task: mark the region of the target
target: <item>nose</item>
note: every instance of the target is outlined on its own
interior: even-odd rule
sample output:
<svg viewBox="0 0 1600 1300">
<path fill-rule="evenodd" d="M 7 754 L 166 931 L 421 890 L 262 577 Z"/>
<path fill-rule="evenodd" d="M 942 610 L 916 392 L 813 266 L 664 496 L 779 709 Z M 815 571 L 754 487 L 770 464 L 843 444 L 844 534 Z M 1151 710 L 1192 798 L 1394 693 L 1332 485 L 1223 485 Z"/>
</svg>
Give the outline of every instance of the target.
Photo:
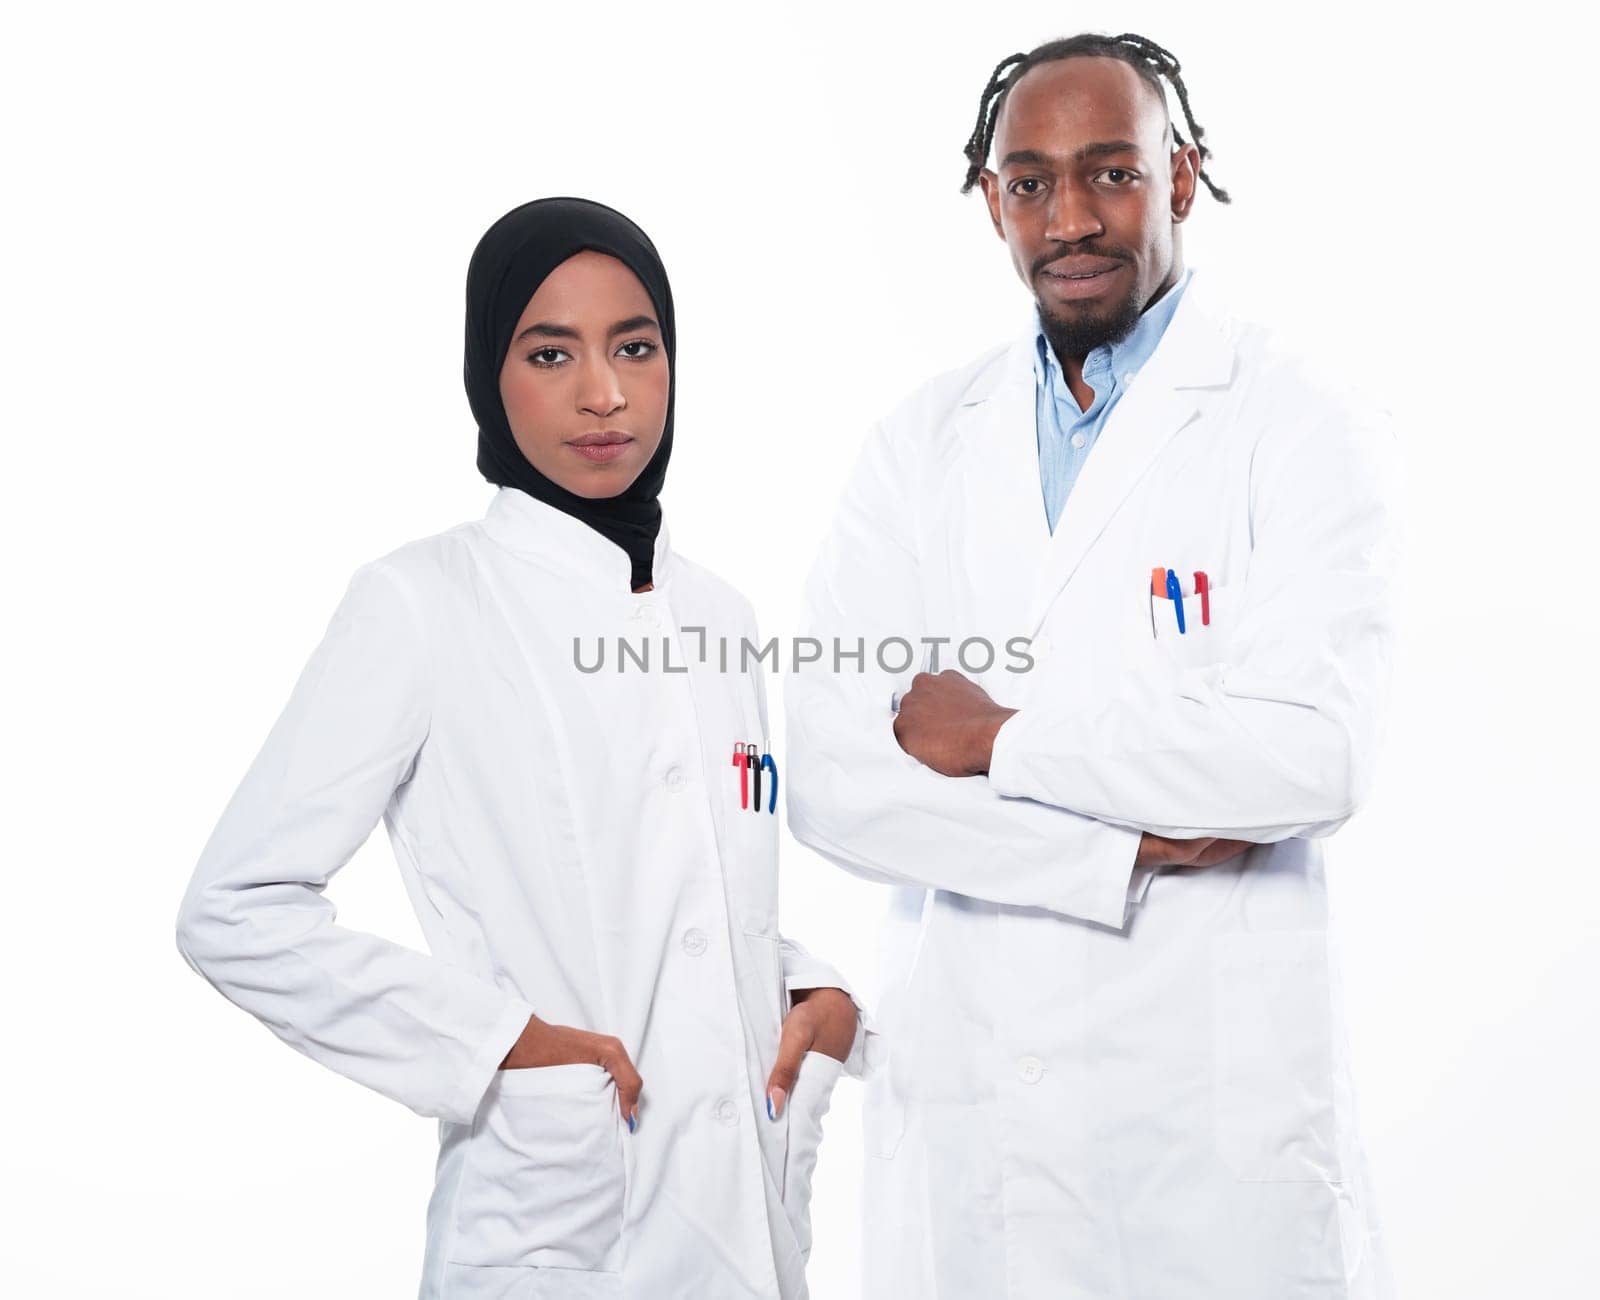
<svg viewBox="0 0 1600 1300">
<path fill-rule="evenodd" d="M 577 400 L 580 411 L 604 419 L 625 406 L 626 402 L 615 368 L 611 365 L 609 356 L 588 358 L 580 373 Z"/>
<path fill-rule="evenodd" d="M 1055 186 L 1050 199 L 1044 235 L 1048 240 L 1071 244 L 1104 234 L 1104 225 L 1098 215 L 1092 191 L 1075 184 L 1066 183 Z"/>
</svg>

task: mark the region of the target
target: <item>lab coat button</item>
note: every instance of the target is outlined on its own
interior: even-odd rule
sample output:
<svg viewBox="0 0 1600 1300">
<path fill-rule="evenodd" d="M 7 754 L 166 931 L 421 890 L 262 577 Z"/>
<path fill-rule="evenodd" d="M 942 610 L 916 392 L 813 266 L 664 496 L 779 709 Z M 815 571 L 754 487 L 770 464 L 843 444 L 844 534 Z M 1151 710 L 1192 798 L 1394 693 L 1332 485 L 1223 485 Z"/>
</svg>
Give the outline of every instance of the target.
<svg viewBox="0 0 1600 1300">
<path fill-rule="evenodd" d="M 683 934 L 681 942 L 684 949 L 688 954 L 695 956 L 703 954 L 707 949 L 709 943 L 706 933 L 696 927 L 692 927 Z"/>
<path fill-rule="evenodd" d="M 633 617 L 647 626 L 652 628 L 659 627 L 661 622 L 661 616 L 658 610 L 651 606 L 644 605 L 634 608 Z"/>
<path fill-rule="evenodd" d="M 1044 1064 L 1039 1058 L 1032 1056 L 1024 1056 L 1018 1063 L 1018 1076 L 1026 1084 L 1036 1084 L 1042 1078 L 1044 1071 Z"/>
<path fill-rule="evenodd" d="M 722 1098 L 716 1103 L 715 1112 L 717 1119 L 725 1125 L 730 1126 L 736 1124 L 738 1116 L 736 1104 L 730 1098 Z"/>
<path fill-rule="evenodd" d="M 681 767 L 674 764 L 667 769 L 664 779 L 668 788 L 676 792 L 682 790 L 686 783 L 686 777 Z"/>
</svg>

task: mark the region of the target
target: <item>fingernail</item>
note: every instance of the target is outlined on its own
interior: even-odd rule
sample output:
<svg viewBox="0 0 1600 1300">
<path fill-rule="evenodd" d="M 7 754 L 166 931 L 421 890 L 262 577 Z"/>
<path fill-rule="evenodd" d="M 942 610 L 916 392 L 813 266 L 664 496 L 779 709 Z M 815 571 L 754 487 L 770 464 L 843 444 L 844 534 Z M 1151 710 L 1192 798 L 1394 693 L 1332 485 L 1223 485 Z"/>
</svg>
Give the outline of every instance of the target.
<svg viewBox="0 0 1600 1300">
<path fill-rule="evenodd" d="M 775 1120 L 781 1112 L 787 1096 L 786 1091 L 780 1087 L 770 1090 L 767 1099 L 767 1105 L 769 1118 Z"/>
<path fill-rule="evenodd" d="M 634 1132 L 636 1127 L 635 1113 L 628 1114 L 627 1121 L 630 1133 Z"/>
</svg>

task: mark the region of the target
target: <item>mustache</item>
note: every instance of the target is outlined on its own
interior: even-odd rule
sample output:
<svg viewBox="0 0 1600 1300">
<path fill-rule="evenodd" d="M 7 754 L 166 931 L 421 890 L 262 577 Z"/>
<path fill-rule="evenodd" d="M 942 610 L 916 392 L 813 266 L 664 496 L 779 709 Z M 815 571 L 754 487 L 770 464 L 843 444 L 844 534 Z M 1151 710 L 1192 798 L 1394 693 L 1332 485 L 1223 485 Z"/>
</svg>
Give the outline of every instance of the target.
<svg viewBox="0 0 1600 1300">
<path fill-rule="evenodd" d="M 1132 260 L 1125 251 L 1102 246 L 1082 246 L 1058 245 L 1054 249 L 1035 258 L 1030 267 L 1031 276 L 1036 277 L 1042 273 L 1047 266 L 1065 257 L 1074 256 L 1096 257 L 1123 262 L 1127 262 Z"/>
</svg>

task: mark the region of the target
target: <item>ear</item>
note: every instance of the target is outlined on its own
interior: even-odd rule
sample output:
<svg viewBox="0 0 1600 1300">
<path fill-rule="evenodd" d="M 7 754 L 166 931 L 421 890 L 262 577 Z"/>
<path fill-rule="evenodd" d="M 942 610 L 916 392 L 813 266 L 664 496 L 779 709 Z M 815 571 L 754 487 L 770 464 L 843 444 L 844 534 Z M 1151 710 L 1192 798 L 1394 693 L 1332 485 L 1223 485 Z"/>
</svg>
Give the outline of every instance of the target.
<svg viewBox="0 0 1600 1300">
<path fill-rule="evenodd" d="M 980 171 L 978 179 L 981 186 L 995 232 L 1003 242 L 1005 235 L 1001 219 L 1001 192 L 997 174 L 991 169 L 985 168 Z"/>
<path fill-rule="evenodd" d="M 1174 150 L 1171 161 L 1172 167 L 1171 183 L 1172 187 L 1172 219 L 1175 224 L 1181 224 L 1187 218 L 1197 196 L 1199 181 L 1200 156 L 1197 147 L 1190 142 Z"/>
</svg>

